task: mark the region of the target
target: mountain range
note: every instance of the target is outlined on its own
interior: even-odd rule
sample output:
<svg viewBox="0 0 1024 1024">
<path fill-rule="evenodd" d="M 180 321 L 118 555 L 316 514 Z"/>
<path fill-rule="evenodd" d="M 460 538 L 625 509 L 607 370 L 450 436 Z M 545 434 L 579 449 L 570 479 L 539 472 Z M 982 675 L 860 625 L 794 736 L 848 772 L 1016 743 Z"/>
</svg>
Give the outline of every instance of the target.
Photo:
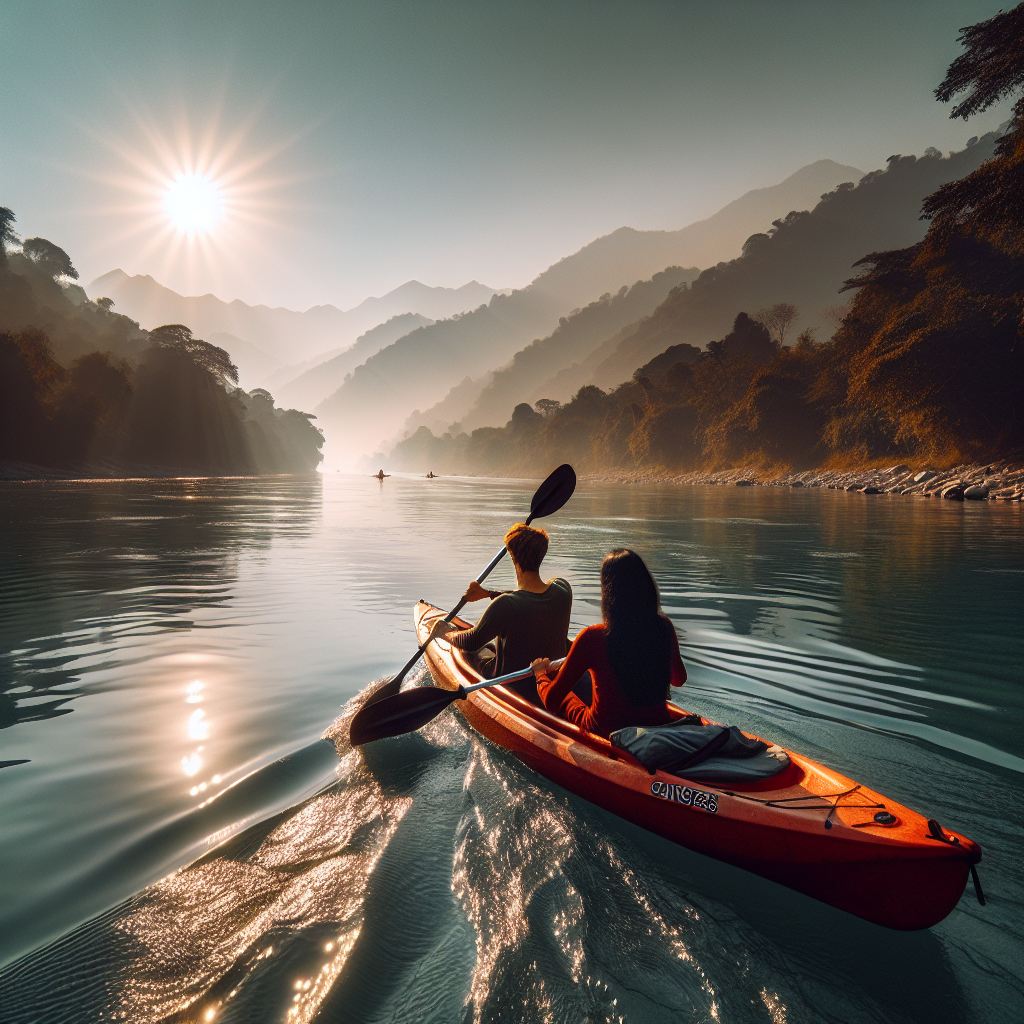
<svg viewBox="0 0 1024 1024">
<path fill-rule="evenodd" d="M 340 387 L 355 368 L 391 343 L 420 327 L 432 325 L 435 321 L 418 313 L 405 313 L 393 317 L 361 335 L 352 346 L 306 370 L 276 389 L 276 396 L 280 405 L 300 409 L 312 409 Z"/>
<path fill-rule="evenodd" d="M 327 459 L 330 465 L 351 465 L 359 456 L 406 428 L 409 410 L 446 402 L 449 409 L 461 406 L 460 418 L 481 396 L 463 382 L 500 369 L 521 349 L 553 333 L 566 313 L 649 278 L 669 267 L 694 267 L 689 277 L 695 277 L 698 264 L 689 255 L 696 252 L 704 260 L 738 255 L 746 238 L 796 205 L 813 206 L 823 191 L 862 175 L 857 169 L 825 160 L 805 167 L 778 185 L 750 192 L 706 220 L 675 231 L 641 231 L 624 227 L 591 243 L 545 270 L 526 288 L 494 297 L 488 304 L 454 319 L 444 320 L 399 339 L 357 368 L 341 388 L 314 410 L 328 438 Z M 546 347 L 545 378 L 604 342 L 607 335 L 587 335 L 586 344 L 558 356 L 557 344 Z M 456 386 L 464 404 L 445 399 Z M 492 422 L 502 422 L 498 410 L 481 414 Z M 610 336 L 621 328 L 621 322 L 608 330 Z"/>
<path fill-rule="evenodd" d="M 795 209 L 808 209 L 816 203 L 822 193 L 830 191 L 843 182 L 857 182 L 864 173 L 854 167 L 823 159 L 803 167 L 778 184 L 749 191 L 708 218 L 675 230 L 640 230 L 622 227 L 590 243 L 575 253 L 562 259 L 540 274 L 533 283 L 538 289 L 561 296 L 573 306 L 589 303 L 605 292 L 615 292 L 623 285 L 646 279 L 669 266 L 695 266 L 706 268 L 737 257 L 747 237 L 755 231 L 767 229 L 773 220 Z"/>
<path fill-rule="evenodd" d="M 637 327 L 672 289 L 696 278 L 698 270 L 737 256 L 748 237 L 791 209 L 812 206 L 824 190 L 861 178 L 860 170 L 826 159 L 806 166 L 776 185 L 748 192 L 707 219 L 670 232 L 620 227 L 546 269 L 528 286 L 509 295 L 473 282 L 458 289 L 430 288 L 415 281 L 345 311 L 324 304 L 302 312 L 224 301 L 212 295 L 183 297 L 146 276 L 113 271 L 88 285 L 89 295 L 112 297 L 118 309 L 148 328 L 170 322 L 186 323 L 194 333 L 226 349 L 239 367 L 243 387 L 266 387 L 286 405 L 315 410 L 328 437 L 332 461 L 348 465 L 364 451 L 419 425 L 410 409 L 428 407 L 429 422 L 466 420 L 465 427 L 503 423 L 520 390 L 536 399 L 548 380 L 570 386 L 593 368 L 595 353 L 609 354 L 629 327 Z M 566 385 L 548 397 L 569 397 Z M 677 267 L 671 282 L 662 272 Z"/>
<path fill-rule="evenodd" d="M 920 241 L 928 228 L 920 213 L 924 199 L 944 184 L 967 175 L 992 156 L 998 136 L 992 132 L 968 148 L 945 157 L 935 149 L 920 157 L 896 155 L 889 158 L 887 168 L 866 174 L 857 185 L 843 184 L 827 194 L 809 211 L 791 212 L 765 232 L 753 235 L 744 243 L 742 257 L 705 270 L 685 292 L 675 292 L 579 382 L 609 388 L 629 379 L 635 370 L 672 345 L 689 344 L 701 348 L 727 334 L 738 312 L 751 313 L 781 302 L 795 305 L 800 315 L 794 330 L 833 331 L 836 312 L 848 297 L 840 294 L 845 281 L 855 276 L 854 264 L 872 252 L 902 249 Z"/>
<path fill-rule="evenodd" d="M 370 297 L 348 311 L 329 305 L 318 305 L 301 312 L 279 307 L 251 306 L 238 300 L 227 302 L 212 295 L 182 296 L 147 275 L 130 276 L 118 268 L 96 279 L 86 287 L 90 298 L 106 296 L 114 300 L 117 311 L 130 317 L 147 330 L 165 323 L 185 323 L 197 336 L 226 348 L 251 387 L 276 368 L 350 346 L 361 334 L 397 315 L 413 312 L 433 321 L 485 304 L 497 290 L 473 281 L 456 289 L 427 286 L 412 280 L 380 297 Z"/>
</svg>

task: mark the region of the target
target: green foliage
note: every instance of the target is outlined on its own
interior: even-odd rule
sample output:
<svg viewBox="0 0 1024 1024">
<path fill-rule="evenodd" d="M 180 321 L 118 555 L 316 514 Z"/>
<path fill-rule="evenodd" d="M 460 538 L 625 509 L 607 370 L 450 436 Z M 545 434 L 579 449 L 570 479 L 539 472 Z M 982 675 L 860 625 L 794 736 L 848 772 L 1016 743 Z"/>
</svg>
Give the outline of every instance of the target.
<svg viewBox="0 0 1024 1024">
<path fill-rule="evenodd" d="M 0 461 L 54 469 L 99 472 L 236 474 L 313 472 L 320 461 L 323 436 L 306 413 L 275 408 L 272 397 L 264 390 L 247 394 L 232 386 L 239 378 L 227 352 L 195 337 L 185 325 L 166 325 L 148 334 L 135 323 L 111 310 L 111 299 L 74 304 L 54 278 L 78 277 L 67 254 L 45 239 L 28 239 L 21 253 L 13 253 L 0 267 Z M 2 208 L 0 218 L 5 243 L 13 239 L 13 213 Z"/>
<path fill-rule="evenodd" d="M 191 329 L 178 323 L 158 327 L 149 333 L 151 341 L 155 346 L 176 348 L 186 353 L 192 360 L 205 369 L 223 385 L 227 381 L 238 384 L 238 369 L 232 362 L 229 355 L 224 349 L 193 337 Z"/>
<path fill-rule="evenodd" d="M 965 91 L 969 93 L 952 111 L 950 117 L 967 119 L 974 114 L 981 113 L 1000 100 L 1024 89 L 1024 3 L 1006 12 L 1002 12 L 984 22 L 962 29 L 959 39 L 966 51 L 952 62 L 943 81 L 935 90 L 936 99 L 947 103 L 956 95 Z"/>
<path fill-rule="evenodd" d="M 0 207 L 0 266 L 6 266 L 7 260 L 7 254 L 6 249 L 9 244 L 18 244 L 20 240 L 18 235 L 13 228 L 16 218 L 12 210 L 6 207 Z"/>
<path fill-rule="evenodd" d="M 33 238 L 25 240 L 22 246 L 22 253 L 37 265 L 48 275 L 53 278 L 64 277 L 77 280 L 79 275 L 67 253 L 55 244 L 44 238 Z"/>
</svg>

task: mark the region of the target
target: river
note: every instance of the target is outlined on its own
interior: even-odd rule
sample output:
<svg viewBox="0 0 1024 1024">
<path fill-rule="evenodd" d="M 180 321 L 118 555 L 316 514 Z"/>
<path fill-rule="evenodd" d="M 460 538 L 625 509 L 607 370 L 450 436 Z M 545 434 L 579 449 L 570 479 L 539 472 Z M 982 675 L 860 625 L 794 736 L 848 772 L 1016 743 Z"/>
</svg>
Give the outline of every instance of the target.
<svg viewBox="0 0 1024 1024">
<path fill-rule="evenodd" d="M 1022 873 L 1024 514 L 1020 504 L 946 502 L 806 489 L 581 485 L 567 507 L 544 523 L 552 538 L 544 574 L 565 576 L 574 587 L 573 630 L 599 619 L 599 560 L 610 547 L 632 546 L 646 557 L 680 636 L 690 679 L 678 703 L 799 750 L 979 841 L 985 908 L 969 888 L 949 918 L 925 933 L 893 933 L 655 837 L 557 788 L 467 729 L 451 711 L 417 734 L 350 751 L 344 740 L 347 702 L 415 651 L 411 612 L 418 597 L 451 607 L 526 510 L 536 482 L 395 477 L 382 481 L 338 474 L 316 478 L 0 483 L 0 963 L 0 1020 L 5 1022 L 178 1021 L 701 1021 L 1018 1021 L 1024 1018 L 1024 919 Z M 490 586 L 513 585 L 506 562 Z"/>
</svg>

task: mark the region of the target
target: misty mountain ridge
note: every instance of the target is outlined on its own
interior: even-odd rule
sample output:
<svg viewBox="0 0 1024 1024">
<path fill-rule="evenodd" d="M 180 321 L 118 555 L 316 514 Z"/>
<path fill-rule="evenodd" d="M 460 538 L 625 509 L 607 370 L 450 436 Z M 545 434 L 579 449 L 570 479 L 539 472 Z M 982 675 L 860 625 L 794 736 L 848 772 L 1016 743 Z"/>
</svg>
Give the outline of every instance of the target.
<svg viewBox="0 0 1024 1024">
<path fill-rule="evenodd" d="M 795 197 L 806 206 L 817 201 L 822 191 L 862 174 L 859 170 L 830 161 L 817 161 L 777 185 L 747 193 L 704 222 L 675 231 L 639 231 L 626 227 L 596 240 L 544 271 L 526 288 L 493 298 L 489 303 L 461 317 L 418 330 L 386 348 L 354 372 L 352 378 L 315 410 L 327 435 L 331 460 L 348 464 L 401 429 L 411 408 L 440 403 L 465 377 L 476 378 L 503 365 L 533 340 L 553 333 L 560 317 L 575 307 L 588 305 L 604 293 L 617 293 L 623 285 L 651 278 L 669 266 L 702 265 L 688 255 L 692 250 L 715 258 L 736 256 L 748 235 L 790 210 Z M 551 374 L 579 358 L 577 354 L 564 357 Z M 460 399 L 465 399 L 473 389 L 460 387 Z M 591 339 L 595 347 L 606 339 Z"/>
<path fill-rule="evenodd" d="M 555 297 L 528 288 L 507 295 L 495 294 L 488 304 L 472 311 L 413 330 L 357 367 L 341 387 L 313 410 L 327 436 L 333 462 L 352 465 L 362 453 L 373 451 L 399 430 L 412 408 L 441 400 L 456 383 L 466 377 L 477 377 L 505 361 L 537 335 L 549 333 L 563 307 Z"/>
<path fill-rule="evenodd" d="M 468 376 L 451 388 L 442 400 L 423 412 L 416 408 L 405 422 L 401 434 L 394 439 L 395 443 L 422 426 L 426 426 L 435 434 L 440 435 L 447 431 L 457 431 L 462 427 L 457 421 L 470 409 L 493 378 L 494 373 L 489 371 L 481 377 L 474 379 Z"/>
<path fill-rule="evenodd" d="M 420 327 L 432 325 L 436 321 L 416 313 L 406 313 L 395 316 L 362 334 L 354 344 L 328 359 L 305 370 L 278 388 L 275 394 L 280 404 L 302 409 L 315 407 L 343 384 L 346 377 L 357 366 L 391 343 Z"/>
<path fill-rule="evenodd" d="M 370 297 L 351 309 L 343 311 L 330 304 L 314 306 L 301 312 L 281 307 L 251 306 L 237 299 L 227 302 L 210 293 L 200 296 L 183 296 L 146 275 L 130 276 L 118 268 L 96 279 L 86 288 L 92 297 L 107 296 L 113 299 L 118 310 L 148 329 L 167 323 L 185 323 L 198 338 L 218 334 L 233 335 L 266 354 L 272 363 L 271 369 L 300 362 L 353 344 L 361 334 L 397 315 L 414 312 L 434 321 L 487 303 L 496 290 L 472 281 L 456 289 L 427 286 L 413 279 L 380 297 Z"/>
<path fill-rule="evenodd" d="M 780 302 L 794 303 L 800 314 L 795 331 L 826 329 L 830 335 L 829 308 L 842 305 L 848 297 L 839 295 L 844 282 L 854 274 L 853 264 L 871 252 L 905 248 L 923 239 L 928 225 L 920 219 L 923 200 L 945 183 L 964 177 L 992 156 L 998 136 L 992 132 L 968 148 L 945 157 L 932 148 L 922 156 L 890 156 L 887 168 L 866 174 L 857 185 L 844 184 L 824 195 L 811 211 L 792 211 L 766 231 L 747 238 L 741 257 L 705 270 L 686 292 L 674 293 L 593 371 L 585 382 L 607 389 L 630 379 L 634 371 L 671 345 L 685 343 L 700 347 L 727 334 L 738 311 L 753 313 Z"/>
<path fill-rule="evenodd" d="M 584 358 L 611 336 L 615 336 L 624 327 L 651 313 L 674 289 L 684 288 L 699 275 L 698 268 L 670 267 L 653 275 L 650 280 L 636 282 L 632 287 L 622 286 L 615 295 L 606 293 L 582 309 L 576 309 L 567 317 L 560 318 L 558 327 L 546 338 L 537 340 L 516 354 L 508 365 L 494 372 L 492 380 L 484 387 L 472 406 L 461 419 L 460 428 L 468 432 L 481 426 L 503 426 L 525 393 L 530 393 L 551 375 L 565 367 L 568 362 Z"/>
<path fill-rule="evenodd" d="M 274 369 L 274 360 L 265 351 L 245 340 L 227 332 L 214 332 L 203 339 L 226 350 L 239 370 L 239 385 L 247 389 L 260 386 L 263 378 Z"/>
<path fill-rule="evenodd" d="M 777 184 L 749 191 L 708 218 L 675 230 L 644 230 L 622 227 L 591 242 L 573 254 L 562 259 L 540 274 L 531 284 L 537 288 L 560 296 L 574 305 L 588 304 L 604 292 L 616 292 L 623 284 L 647 279 L 669 266 L 696 266 L 706 268 L 737 257 L 747 237 L 755 230 L 763 230 L 776 218 L 793 209 L 806 209 L 816 204 L 822 194 L 847 181 L 857 182 L 865 173 L 854 167 L 823 159 L 803 167 Z"/>
</svg>

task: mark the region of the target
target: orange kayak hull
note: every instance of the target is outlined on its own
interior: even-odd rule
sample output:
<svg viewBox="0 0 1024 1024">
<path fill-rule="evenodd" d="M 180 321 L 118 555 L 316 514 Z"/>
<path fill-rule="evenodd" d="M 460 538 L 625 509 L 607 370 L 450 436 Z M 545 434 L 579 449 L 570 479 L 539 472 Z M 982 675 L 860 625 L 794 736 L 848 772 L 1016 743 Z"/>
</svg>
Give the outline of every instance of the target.
<svg viewBox="0 0 1024 1024">
<path fill-rule="evenodd" d="M 697 783 L 659 771 L 652 773 L 609 742 L 547 712 L 500 685 L 476 691 L 453 705 L 475 731 L 505 749 L 543 777 L 626 820 L 689 849 L 740 867 L 879 925 L 902 931 L 933 927 L 953 910 L 964 891 L 972 863 L 980 861 L 981 848 L 969 838 L 944 829 L 948 843 L 932 838 L 927 818 L 815 761 L 789 750 L 791 766 L 774 778 L 751 783 Z M 429 645 L 425 658 L 436 684 L 451 690 L 481 680 L 471 658 L 441 640 Z M 443 611 L 422 601 L 415 609 L 416 628 L 421 644 Z M 874 815 L 880 808 L 896 818 L 895 825 L 875 824 Z"/>
</svg>

